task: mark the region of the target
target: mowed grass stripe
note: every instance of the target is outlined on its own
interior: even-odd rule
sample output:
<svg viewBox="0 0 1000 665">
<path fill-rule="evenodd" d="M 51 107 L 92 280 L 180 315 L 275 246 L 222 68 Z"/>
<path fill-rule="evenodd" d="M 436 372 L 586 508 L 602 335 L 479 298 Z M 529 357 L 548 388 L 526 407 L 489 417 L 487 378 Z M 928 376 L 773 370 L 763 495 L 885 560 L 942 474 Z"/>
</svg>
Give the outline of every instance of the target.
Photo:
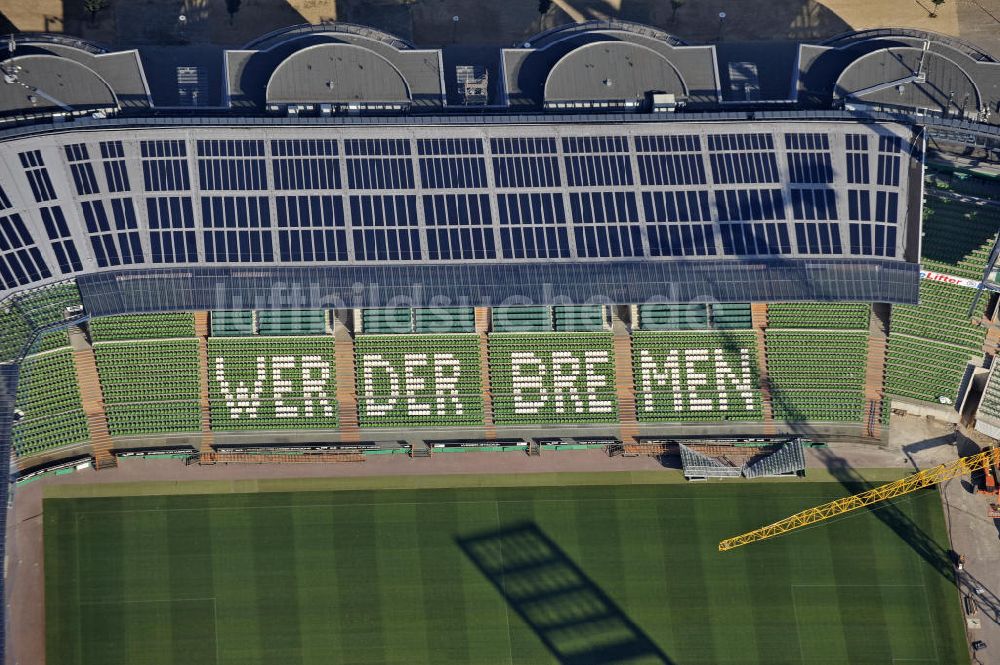
<svg viewBox="0 0 1000 665">
<path fill-rule="evenodd" d="M 730 663 L 757 662 L 757 635 L 754 628 L 753 613 L 755 604 L 766 600 L 751 596 L 743 562 L 738 559 L 754 554 L 747 550 L 732 558 L 721 556 L 716 550 L 721 533 L 739 531 L 739 512 L 734 504 L 729 506 L 694 500 L 692 507 L 694 519 L 705 527 L 699 542 L 699 551 L 704 560 L 705 566 L 703 572 L 709 601 L 708 610 L 705 614 L 692 619 L 707 621 L 711 624 L 711 638 L 715 643 L 714 651 L 718 663 Z M 760 498 L 756 497 L 755 507 L 759 507 Z"/>
<path fill-rule="evenodd" d="M 423 642 L 428 657 L 437 650 L 443 651 L 445 659 L 450 662 L 470 662 L 470 627 L 467 618 L 466 600 L 463 592 L 464 584 L 461 579 L 462 563 L 458 550 L 441 538 L 441 534 L 455 534 L 460 528 L 458 506 L 452 501 L 439 504 L 439 509 L 434 511 L 419 510 L 415 520 L 416 530 L 416 550 L 414 554 L 414 572 L 419 575 L 423 589 L 421 609 L 424 621 Z M 451 607 L 454 615 L 440 612 L 440 607 Z"/>
<path fill-rule="evenodd" d="M 930 627 L 928 634 L 932 641 L 939 662 L 945 663 L 952 654 L 949 648 L 956 637 L 954 615 L 950 605 L 960 603 L 960 595 L 952 581 L 953 569 L 947 564 L 936 568 L 930 565 L 913 566 L 919 570 L 919 581 L 923 582 L 924 601 L 930 618 Z M 947 533 L 944 512 L 934 503 L 922 501 L 916 502 L 912 509 L 912 515 L 916 523 L 933 534 Z M 960 636 L 964 638 L 964 631 L 959 623 Z M 919 562 L 923 559 L 914 553 L 914 558 Z M 948 541 L 938 538 L 939 543 Z"/>
<path fill-rule="evenodd" d="M 308 580 L 308 584 L 299 582 L 297 596 L 299 623 L 298 630 L 300 637 L 303 662 L 321 662 L 324 658 L 333 663 L 343 662 L 343 652 L 334 623 L 336 600 L 342 592 L 339 586 L 339 577 L 335 572 L 339 566 L 337 522 L 334 509 L 322 510 L 296 510 L 292 512 L 293 538 L 290 556 L 290 564 L 296 567 L 298 580 Z"/>
<path fill-rule="evenodd" d="M 294 554 L 295 536 L 292 516 L 295 510 L 288 506 L 279 506 L 264 510 L 250 511 L 251 549 L 256 580 L 256 600 L 254 605 L 258 610 L 254 617 L 261 640 L 259 662 L 263 664 L 279 662 L 289 665 L 302 663 L 302 656 L 298 599 L 300 582 Z M 308 579 L 315 576 L 311 570 Z"/>
<path fill-rule="evenodd" d="M 773 520 L 801 508 L 846 494 L 840 484 L 728 484 L 466 489 L 144 497 L 45 501 L 49 648 L 61 664 L 169 663 L 181 652 L 187 665 L 219 664 L 290 663 L 555 663 L 540 639 L 460 549 L 456 539 L 528 522 L 553 543 L 678 665 L 879 662 L 934 655 L 940 665 L 968 662 L 955 588 L 873 513 L 862 512 L 842 521 L 720 555 L 715 549 L 718 539 Z M 929 491 L 897 506 L 897 510 L 942 544 L 946 542 L 938 495 Z M 83 651 L 74 650 L 82 616 L 105 618 L 120 634 L 120 655 L 89 645 L 99 634 L 83 630 Z M 147 653 L 178 639 L 191 639 L 187 647 L 165 645 L 159 660 L 128 646 L 144 644 Z M 167 601 L 131 613 L 125 601 L 139 598 Z M 847 639 L 873 644 L 851 650 Z M 854 547 L 860 535 L 869 545 Z"/>
<path fill-rule="evenodd" d="M 337 520 L 335 529 L 337 560 L 338 564 L 333 572 L 337 575 L 337 599 L 336 610 L 330 618 L 332 622 L 331 629 L 336 630 L 343 653 L 347 655 L 347 660 L 357 663 L 377 663 L 386 661 L 383 637 L 384 630 L 381 593 L 385 584 L 391 585 L 388 573 L 383 583 L 379 559 L 374 549 L 376 541 L 375 505 L 370 499 L 372 493 L 364 492 L 359 497 L 359 504 L 355 506 L 337 506 L 334 511 Z"/>
<path fill-rule="evenodd" d="M 662 577 L 668 589 L 663 601 L 669 609 L 668 624 L 672 626 L 669 641 L 661 646 L 676 660 L 682 663 L 702 662 L 717 663 L 711 607 L 705 568 L 705 552 L 714 544 L 704 535 L 701 520 L 693 519 L 696 500 L 692 495 L 681 501 L 659 506 L 659 535 L 665 554 L 660 566 L 650 569 Z M 691 516 L 685 520 L 680 519 L 682 515 Z"/>
<path fill-rule="evenodd" d="M 211 548 L 209 558 L 203 564 L 211 566 L 215 583 L 214 593 L 217 605 L 216 645 L 220 663 L 258 663 L 264 648 L 263 639 L 258 623 L 257 590 L 257 577 L 255 565 L 252 511 L 220 511 L 211 509 L 214 502 L 206 502 L 206 512 L 211 534 Z M 200 512 L 189 513 L 187 518 L 194 519 Z"/>
<path fill-rule="evenodd" d="M 829 549 L 832 553 L 832 566 L 840 618 L 846 649 L 845 663 L 861 665 L 873 662 L 891 662 L 893 657 L 886 629 L 886 607 L 881 598 L 879 586 L 880 579 L 875 565 L 876 555 L 872 542 L 874 530 L 884 528 L 875 519 L 850 520 L 849 528 L 846 524 L 837 525 L 832 529 L 820 531 L 827 539 Z M 858 602 L 859 591 L 873 595 L 869 602 Z"/>
<path fill-rule="evenodd" d="M 447 534 L 437 534 L 437 539 L 448 558 L 456 567 L 451 572 L 455 581 L 464 584 L 463 592 L 465 613 L 460 619 L 454 615 L 442 613 L 439 607 L 435 609 L 436 613 L 443 616 L 445 624 L 453 621 L 465 625 L 470 647 L 471 658 L 467 661 L 455 661 L 475 663 L 479 662 L 512 665 L 524 661 L 515 660 L 512 632 L 517 626 L 518 619 L 506 603 L 501 600 L 500 592 L 491 584 L 486 581 L 481 573 L 458 546 L 457 539 L 498 529 L 502 522 L 501 514 L 507 506 L 496 501 L 495 489 L 484 489 L 479 494 L 481 501 L 464 501 L 457 498 L 465 492 L 459 491 L 452 495 L 459 519 L 455 531 Z M 436 636 L 441 642 L 449 640 L 450 632 Z"/>
<path fill-rule="evenodd" d="M 794 602 L 792 587 L 774 575 L 772 571 L 785 571 L 786 575 L 795 573 L 792 567 L 793 556 L 790 549 L 794 540 L 779 538 L 766 543 L 767 547 L 747 549 L 743 558 L 743 571 L 746 578 L 752 614 L 756 651 L 758 662 L 783 663 L 796 663 L 801 657 L 802 651 L 797 632 L 788 630 L 788 623 L 784 615 Z M 762 496 L 753 503 L 741 502 L 738 509 L 742 523 L 752 522 L 762 509 L 779 515 L 782 508 L 780 501 L 773 501 L 770 497 Z"/>
</svg>

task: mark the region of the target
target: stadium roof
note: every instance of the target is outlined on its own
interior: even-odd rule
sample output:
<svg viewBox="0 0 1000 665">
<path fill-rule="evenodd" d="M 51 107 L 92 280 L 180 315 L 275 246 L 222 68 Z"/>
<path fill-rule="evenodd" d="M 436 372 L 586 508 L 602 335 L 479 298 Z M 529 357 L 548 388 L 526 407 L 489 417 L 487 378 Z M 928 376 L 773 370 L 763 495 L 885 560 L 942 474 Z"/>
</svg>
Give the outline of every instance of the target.
<svg viewBox="0 0 1000 665">
<path fill-rule="evenodd" d="M 684 301 L 699 297 L 727 301 L 804 299 L 915 302 L 919 221 L 919 165 L 912 152 L 909 126 L 844 122 L 634 122 L 611 125 L 566 121 L 429 125 L 409 123 L 312 126 L 159 126 L 117 131 L 110 120 L 92 129 L 6 140 L 2 145 L 0 215 L 7 245 L 0 250 L 0 284 L 6 293 L 72 276 L 114 273 L 118 282 L 142 283 L 145 270 L 198 278 L 213 276 L 213 292 L 254 299 L 263 285 L 244 291 L 224 280 L 242 281 L 251 270 L 347 301 L 355 284 L 379 284 L 396 296 L 418 287 L 425 297 L 467 298 L 470 304 L 496 304 L 511 298 L 544 304 L 564 295 L 578 303 L 597 296 L 616 302 Z"/>
<path fill-rule="evenodd" d="M 0 90 L 0 119 L 24 122 L 95 112 L 149 114 L 151 107 L 183 114 L 183 107 L 210 107 L 236 114 L 455 113 L 463 100 L 454 87 L 460 65 L 482 66 L 490 82 L 488 106 L 515 112 L 546 109 L 649 110 L 650 93 L 670 93 L 684 111 L 717 111 L 723 108 L 759 108 L 777 104 L 808 109 L 853 108 L 928 113 L 958 119 L 1000 125 L 1000 65 L 988 54 L 958 39 L 910 29 L 881 29 L 848 33 L 820 45 L 786 42 L 689 45 L 659 29 L 618 19 L 562 25 L 509 49 L 467 48 L 450 50 L 422 49 L 389 33 L 343 22 L 295 26 L 266 35 L 235 51 L 201 46 L 144 48 L 141 60 L 135 51 L 112 52 L 83 40 L 48 34 L 18 34 L 4 66 L 12 72 L 18 58 L 48 56 L 54 60 L 25 60 L 24 83 L 39 92 L 33 93 L 19 83 Z"/>
<path fill-rule="evenodd" d="M 961 111 L 963 107 L 970 109 L 979 109 L 982 101 L 977 87 L 969 75 L 953 61 L 944 56 L 912 47 L 884 48 L 867 54 L 851 63 L 838 78 L 834 94 L 845 99 L 904 106 L 935 111 Z"/>
</svg>

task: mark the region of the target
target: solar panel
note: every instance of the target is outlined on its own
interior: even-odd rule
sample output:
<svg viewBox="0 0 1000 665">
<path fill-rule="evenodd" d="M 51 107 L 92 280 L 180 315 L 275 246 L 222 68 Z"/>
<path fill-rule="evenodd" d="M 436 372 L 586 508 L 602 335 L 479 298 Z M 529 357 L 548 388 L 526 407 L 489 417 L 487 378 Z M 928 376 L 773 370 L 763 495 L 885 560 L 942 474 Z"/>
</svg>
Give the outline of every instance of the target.
<svg viewBox="0 0 1000 665">
<path fill-rule="evenodd" d="M 197 262 L 197 245 L 192 202 L 190 197 L 174 197 L 150 197 L 146 199 L 146 206 L 150 240 L 151 260 L 155 264 Z"/>
<path fill-rule="evenodd" d="M 562 138 L 562 151 L 567 154 L 578 153 L 586 154 L 601 153 L 625 153 L 629 151 L 629 145 L 627 137 L 623 136 L 572 136 Z"/>
<path fill-rule="evenodd" d="M 407 158 L 368 158 L 364 159 L 347 159 L 348 179 L 349 189 L 370 190 L 399 189 L 413 189 L 414 183 L 411 160 Z"/>
<path fill-rule="evenodd" d="M 674 222 L 711 221 L 711 213 L 707 191 L 686 190 L 688 191 L 647 191 L 642 194 L 646 220 L 656 222 Z"/>
<path fill-rule="evenodd" d="M 279 254 L 284 261 L 346 261 L 348 256 L 346 222 L 341 196 L 318 196 L 282 196 L 276 198 L 276 219 L 278 228 Z"/>
<path fill-rule="evenodd" d="M 798 220 L 830 220 L 838 218 L 835 192 L 830 189 L 810 189 L 794 188 L 790 191 L 794 218 Z"/>
<path fill-rule="evenodd" d="M 384 156 L 411 155 L 410 141 L 406 139 L 393 139 L 383 138 L 381 139 L 348 139 L 344 141 L 346 156 Z"/>
<path fill-rule="evenodd" d="M 564 160 L 567 176 L 567 184 L 571 187 L 620 186 L 633 184 L 630 158 L 626 156 L 612 155 L 586 155 L 584 156 L 566 156 Z"/>
<path fill-rule="evenodd" d="M 800 254 L 810 254 L 829 255 L 842 253 L 840 234 L 840 225 L 835 223 L 795 223 L 795 229 L 797 249 Z"/>
<path fill-rule="evenodd" d="M 449 158 L 421 158 L 419 162 L 420 174 L 422 187 L 426 189 L 461 189 L 486 187 L 486 168 L 484 159 L 477 157 L 451 157 Z"/>
<path fill-rule="evenodd" d="M 64 274 L 82 271 L 82 263 L 64 214 L 60 206 L 40 207 L 41 217 L 60 271 Z"/>
<path fill-rule="evenodd" d="M 561 186 L 557 157 L 493 157 L 494 182 L 498 188 L 553 187 Z"/>
<path fill-rule="evenodd" d="M 651 256 L 695 256 L 716 255 L 716 251 L 713 227 L 708 224 L 686 224 L 682 225 L 650 225 L 647 228 Z"/>
<path fill-rule="evenodd" d="M 780 189 L 729 189 L 715 191 L 716 204 L 719 221 L 738 221 L 783 219 L 785 217 L 783 195 Z"/>
<path fill-rule="evenodd" d="M 440 139 L 418 139 L 417 143 L 418 149 L 418 155 L 426 156 L 483 155 L 483 147 L 482 140 L 478 138 L 442 138 Z"/>
<path fill-rule="evenodd" d="M 720 230 L 724 254 L 739 256 L 756 255 L 787 254 L 791 250 L 787 225 L 783 223 L 751 223 L 746 224 L 726 224 L 720 225 Z"/>
</svg>

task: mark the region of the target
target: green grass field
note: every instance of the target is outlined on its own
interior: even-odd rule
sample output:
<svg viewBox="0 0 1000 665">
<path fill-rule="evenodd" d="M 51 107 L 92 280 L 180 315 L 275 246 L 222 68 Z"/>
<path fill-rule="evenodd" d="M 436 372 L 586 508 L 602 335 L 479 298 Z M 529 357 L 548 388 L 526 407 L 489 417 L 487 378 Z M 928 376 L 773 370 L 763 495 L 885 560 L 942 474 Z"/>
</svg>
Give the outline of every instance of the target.
<svg viewBox="0 0 1000 665">
<path fill-rule="evenodd" d="M 868 513 L 724 554 L 716 552 L 717 540 L 846 493 L 837 483 L 726 484 L 486 488 L 185 495 L 45 500 L 47 663 L 63 665 L 423 664 L 645 663 L 770 665 L 789 664 L 968 663 L 956 590 L 876 514 Z M 898 513 L 947 549 L 939 498 L 932 490 L 897 503 Z"/>
</svg>

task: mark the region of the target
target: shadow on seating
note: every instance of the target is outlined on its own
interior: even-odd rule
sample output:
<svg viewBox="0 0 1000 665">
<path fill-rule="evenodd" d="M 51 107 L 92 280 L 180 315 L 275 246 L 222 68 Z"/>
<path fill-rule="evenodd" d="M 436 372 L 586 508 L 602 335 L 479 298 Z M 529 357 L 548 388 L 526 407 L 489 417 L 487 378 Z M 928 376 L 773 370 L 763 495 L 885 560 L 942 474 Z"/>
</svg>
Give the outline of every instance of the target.
<svg viewBox="0 0 1000 665">
<path fill-rule="evenodd" d="M 500 593 L 508 604 L 538 636 L 561 665 L 600 665 L 627 661 L 668 665 L 674 664 L 659 647 L 535 524 L 526 522 L 502 529 L 456 538 L 457 544 Z"/>
</svg>

